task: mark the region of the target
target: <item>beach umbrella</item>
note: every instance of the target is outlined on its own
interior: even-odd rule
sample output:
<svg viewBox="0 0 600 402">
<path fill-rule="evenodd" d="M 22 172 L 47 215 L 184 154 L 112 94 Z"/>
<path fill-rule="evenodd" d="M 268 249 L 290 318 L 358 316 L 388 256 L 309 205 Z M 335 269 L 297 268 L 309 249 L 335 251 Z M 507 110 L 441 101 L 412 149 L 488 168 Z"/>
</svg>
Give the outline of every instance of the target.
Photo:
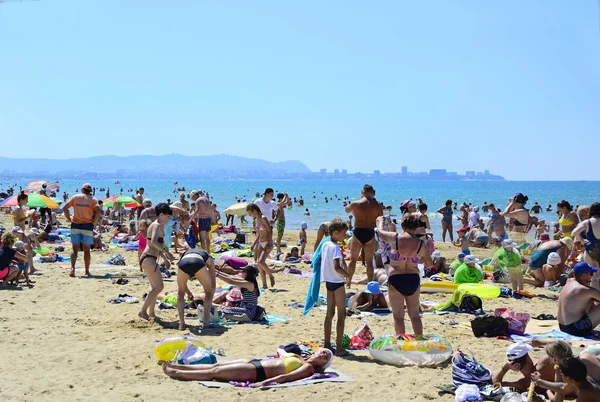
<svg viewBox="0 0 600 402">
<path fill-rule="evenodd" d="M 239 203 L 232 205 L 224 210 L 224 213 L 228 215 L 238 216 L 238 217 L 247 215 L 246 208 L 250 203 L 246 202 L 241 202 L 243 203 Z"/>
<path fill-rule="evenodd" d="M 36 207 L 43 208 L 58 209 L 59 205 L 55 202 L 49 198 L 45 196 L 33 193 L 28 195 L 28 202 L 26 206 L 34 208 Z M 0 204 L 0 206 L 9 207 L 13 207 L 17 206 L 17 197 L 16 195 L 7 199 Z"/>
<path fill-rule="evenodd" d="M 105 207 L 111 207 L 116 203 L 120 203 L 126 207 L 128 208 L 137 207 L 141 205 L 134 199 L 132 197 L 120 195 L 115 195 L 104 200 L 103 202 Z"/>
<path fill-rule="evenodd" d="M 48 181 L 42 180 L 38 180 L 40 181 L 35 181 L 27 184 L 26 186 L 29 187 L 40 187 L 44 184 L 48 184 Z"/>
</svg>

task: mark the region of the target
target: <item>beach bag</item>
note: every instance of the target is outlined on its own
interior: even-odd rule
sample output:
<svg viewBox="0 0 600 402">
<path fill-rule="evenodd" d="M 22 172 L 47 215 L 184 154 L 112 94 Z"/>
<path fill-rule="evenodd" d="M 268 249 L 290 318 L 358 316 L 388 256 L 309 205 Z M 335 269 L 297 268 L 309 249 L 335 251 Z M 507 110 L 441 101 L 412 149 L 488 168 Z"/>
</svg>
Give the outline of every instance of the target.
<svg viewBox="0 0 600 402">
<path fill-rule="evenodd" d="M 264 319 L 266 320 L 266 310 L 262 307 L 257 305 L 256 309 L 256 313 L 254 318 L 251 320 L 256 321 L 260 321 Z"/>
<path fill-rule="evenodd" d="M 353 332 L 350 338 L 350 347 L 358 349 L 365 349 L 370 344 L 373 339 L 373 335 L 366 321 L 362 321 L 359 325 Z"/>
<path fill-rule="evenodd" d="M 471 320 L 471 327 L 473 332 L 476 337 L 488 337 L 507 336 L 509 335 L 508 328 L 508 322 L 505 318 L 492 316 L 492 315 L 487 314 L 484 316 L 477 317 Z"/>
<path fill-rule="evenodd" d="M 242 244 L 245 244 L 246 242 L 246 234 L 244 233 L 237 233 L 234 242 Z"/>
<path fill-rule="evenodd" d="M 501 268 L 499 267 L 494 270 L 492 274 L 493 276 L 493 282 L 496 283 L 511 283 L 511 281 L 508 272 L 505 268 Z"/>
<path fill-rule="evenodd" d="M 482 302 L 481 298 L 476 295 L 472 294 L 466 294 L 462 299 L 458 311 L 462 313 L 475 313 L 479 310 L 482 310 Z"/>
<path fill-rule="evenodd" d="M 453 385 L 457 388 L 464 384 L 471 384 L 475 385 L 479 388 L 483 387 L 486 385 L 491 384 L 492 374 L 490 370 L 477 361 L 472 353 L 470 358 L 461 351 L 457 350 L 452 359 L 452 379 Z"/>
<path fill-rule="evenodd" d="M 526 327 L 531 318 L 530 314 L 526 313 L 519 313 L 514 311 L 509 307 L 504 307 L 500 308 L 496 308 L 494 312 L 494 316 L 504 318 L 508 323 L 508 331 L 510 334 L 514 334 L 522 336 L 526 331 Z"/>
</svg>

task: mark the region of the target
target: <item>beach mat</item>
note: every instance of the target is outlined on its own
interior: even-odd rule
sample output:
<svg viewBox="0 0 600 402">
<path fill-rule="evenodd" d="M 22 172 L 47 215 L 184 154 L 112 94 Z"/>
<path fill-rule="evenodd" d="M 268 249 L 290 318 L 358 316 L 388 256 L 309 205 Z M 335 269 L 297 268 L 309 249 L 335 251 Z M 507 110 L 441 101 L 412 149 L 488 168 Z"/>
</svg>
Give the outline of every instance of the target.
<svg viewBox="0 0 600 402">
<path fill-rule="evenodd" d="M 330 367 L 325 372 L 326 375 L 331 375 L 334 377 L 323 377 L 319 374 L 315 374 L 311 377 L 291 382 L 263 387 L 260 389 L 273 388 L 285 388 L 306 385 L 316 384 L 326 382 L 348 382 L 353 381 L 352 377 L 340 371 Z M 210 381 L 200 381 L 199 384 L 209 388 L 244 388 L 244 385 L 236 385 L 224 382 Z"/>
<path fill-rule="evenodd" d="M 90 271 L 101 271 L 99 270 L 108 271 L 130 270 L 134 270 L 139 272 L 139 267 L 130 266 L 126 265 L 124 266 L 120 265 L 100 264 L 90 264 Z M 84 265 L 80 265 L 76 264 L 75 269 L 77 271 L 84 271 L 85 269 Z M 70 265 L 68 268 L 70 269 Z"/>
<path fill-rule="evenodd" d="M 226 325 L 249 324 L 253 324 L 272 325 L 276 323 L 287 323 L 292 320 L 287 317 L 270 314 L 266 314 L 263 320 L 258 321 L 242 322 L 233 321 L 229 321 L 225 319 L 221 319 L 220 324 Z"/>
</svg>

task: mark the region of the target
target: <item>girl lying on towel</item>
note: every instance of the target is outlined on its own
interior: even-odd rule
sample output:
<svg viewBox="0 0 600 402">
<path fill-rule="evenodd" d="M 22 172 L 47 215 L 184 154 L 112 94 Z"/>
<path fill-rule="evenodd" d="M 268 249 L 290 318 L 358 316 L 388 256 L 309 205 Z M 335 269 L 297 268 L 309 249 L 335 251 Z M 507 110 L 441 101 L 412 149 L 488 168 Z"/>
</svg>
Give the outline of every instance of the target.
<svg viewBox="0 0 600 402">
<path fill-rule="evenodd" d="M 287 354 L 281 358 L 251 359 L 243 359 L 221 362 L 211 365 L 182 365 L 167 363 L 162 364 L 165 374 L 174 379 L 198 381 L 219 381 L 226 382 L 233 381 L 254 383 L 253 387 L 260 387 L 272 383 L 286 383 L 310 377 L 316 372 L 322 372 L 332 364 L 333 354 L 329 349 L 319 349 L 318 351 L 306 359 L 296 354 Z"/>
</svg>

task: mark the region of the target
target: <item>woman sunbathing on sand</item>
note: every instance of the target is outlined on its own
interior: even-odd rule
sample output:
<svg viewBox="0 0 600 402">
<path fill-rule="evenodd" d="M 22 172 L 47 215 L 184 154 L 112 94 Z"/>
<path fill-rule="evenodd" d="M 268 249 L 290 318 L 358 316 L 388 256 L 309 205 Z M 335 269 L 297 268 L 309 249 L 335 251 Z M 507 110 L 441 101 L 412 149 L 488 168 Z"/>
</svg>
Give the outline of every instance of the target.
<svg viewBox="0 0 600 402">
<path fill-rule="evenodd" d="M 156 319 L 155 312 L 156 299 L 164 287 L 161 273 L 158 267 L 158 258 L 162 255 L 166 263 L 174 258 L 169 251 L 165 244 L 164 239 L 165 235 L 164 226 L 170 219 L 172 215 L 172 211 L 167 204 L 159 203 L 155 209 L 158 218 L 149 226 L 148 231 L 147 245 L 140 259 L 140 266 L 146 274 L 152 288 L 148 294 L 144 303 L 138 315 L 141 319 L 150 320 Z"/>
<path fill-rule="evenodd" d="M 281 358 L 251 359 L 243 359 L 221 362 L 211 365 L 180 365 L 168 363 L 163 363 L 163 371 L 171 378 L 180 380 L 203 381 L 219 381 L 226 382 L 233 381 L 254 383 L 253 387 L 260 387 L 272 383 L 286 383 L 310 377 L 316 372 L 322 372 L 330 366 L 333 360 L 333 353 L 327 349 L 319 349 L 316 353 L 306 359 L 298 355 L 288 354 Z"/>
</svg>

